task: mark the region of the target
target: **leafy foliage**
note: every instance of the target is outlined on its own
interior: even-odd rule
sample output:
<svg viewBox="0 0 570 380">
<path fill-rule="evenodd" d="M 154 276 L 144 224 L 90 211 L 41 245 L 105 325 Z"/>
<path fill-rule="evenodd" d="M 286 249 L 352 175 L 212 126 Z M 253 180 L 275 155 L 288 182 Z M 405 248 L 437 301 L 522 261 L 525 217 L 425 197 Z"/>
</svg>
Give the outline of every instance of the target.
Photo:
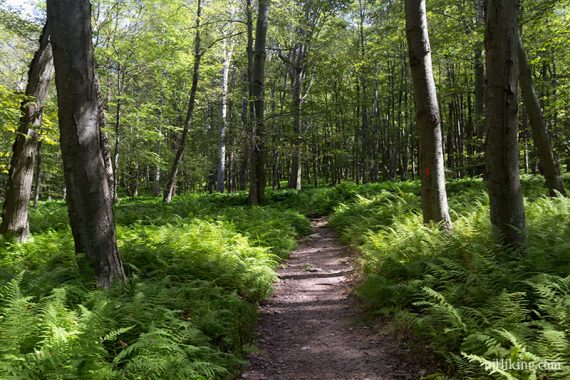
<svg viewBox="0 0 570 380">
<path fill-rule="evenodd" d="M 570 245 L 570 200 L 566 198 L 545 198 L 540 178 L 525 178 L 523 185 L 527 198 L 526 208 L 529 227 L 529 238 L 524 252 L 508 252 L 496 245 L 493 239 L 488 213 L 488 202 L 480 181 L 472 180 L 453 181 L 448 187 L 454 222 L 453 235 L 442 232 L 435 226 L 424 226 L 418 210 L 418 200 L 411 188 L 404 192 L 395 184 L 390 191 L 384 189 L 376 193 L 368 193 L 366 187 L 354 189 L 367 193 L 337 207 L 331 222 L 348 241 L 360 248 L 366 278 L 358 292 L 373 313 L 394 316 L 399 327 L 413 331 L 447 362 L 454 376 L 470 378 L 525 379 L 547 378 L 564 379 L 570 377 L 570 333 L 568 319 L 570 315 Z M 532 369 L 505 369 L 492 364 L 497 360 L 536 363 L 561 363 L 561 370 L 548 372 Z"/>
<path fill-rule="evenodd" d="M 64 204 L 60 202 L 44 202 L 32 215 L 33 239 L 25 244 L 3 242 L 0 251 L 0 315 L 0 377 L 34 378 L 129 379 L 211 379 L 232 377 L 243 363 L 241 358 L 251 345 L 257 303 L 270 294 L 276 265 L 294 246 L 297 237 L 308 231 L 308 222 L 300 213 L 268 207 L 247 208 L 239 205 L 245 200 L 243 195 L 197 195 L 177 197 L 171 206 L 163 206 L 157 199 L 145 198 L 123 201 L 117 207 L 118 235 L 122 258 L 129 276 L 128 283 L 105 292 L 94 288 L 90 275 L 80 271 L 75 257 Z M 234 196 L 236 206 L 222 206 Z"/>
</svg>

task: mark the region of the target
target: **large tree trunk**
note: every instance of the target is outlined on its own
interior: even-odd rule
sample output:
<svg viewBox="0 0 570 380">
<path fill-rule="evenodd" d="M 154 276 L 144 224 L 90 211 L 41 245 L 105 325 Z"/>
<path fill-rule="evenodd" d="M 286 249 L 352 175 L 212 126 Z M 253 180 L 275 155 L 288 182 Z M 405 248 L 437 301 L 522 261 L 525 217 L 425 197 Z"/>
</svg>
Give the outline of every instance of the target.
<svg viewBox="0 0 570 380">
<path fill-rule="evenodd" d="M 518 102 L 517 95 L 519 70 L 518 66 L 517 47 L 518 29 L 517 24 L 518 0 L 489 0 L 487 9 L 485 38 L 486 56 L 486 70 L 485 105 L 486 127 L 488 132 L 487 157 L 488 180 L 491 220 L 499 235 L 501 242 L 507 246 L 520 246 L 525 240 L 525 215 L 519 175 L 518 122 Z"/>
<path fill-rule="evenodd" d="M 226 141 L 227 119 L 228 97 L 228 85 L 231 62 L 233 51 L 233 47 L 231 42 L 225 42 L 224 59 L 222 70 L 222 82 L 221 117 L 220 132 L 218 148 L 218 162 L 217 173 L 216 188 L 218 192 L 223 192 L 225 185 L 226 157 Z"/>
<path fill-rule="evenodd" d="M 89 0 L 48 0 L 47 5 L 56 74 L 56 80 L 60 134 L 60 142 L 63 160 L 69 217 L 77 254 L 84 254 L 94 273 L 97 285 L 106 289 L 116 280 L 124 280 L 125 276 L 121 260 L 118 252 L 112 204 L 100 142 L 100 131 L 98 123 L 98 105 L 92 41 L 91 16 L 91 8 Z"/>
<path fill-rule="evenodd" d="M 201 38 L 201 30 L 202 0 L 198 0 L 196 18 L 196 28 L 195 47 L 194 58 L 193 77 L 188 105 L 187 113 L 185 123 L 179 143 L 171 171 L 169 175 L 167 185 L 164 193 L 163 202 L 167 204 L 170 203 L 174 193 L 176 183 L 176 179 L 182 159 L 183 154 L 188 138 L 190 128 L 192 123 L 195 105 L 196 96 L 199 79 L 199 72 L 202 55 Z"/>
<path fill-rule="evenodd" d="M 416 117 L 420 138 L 421 186 L 422 206 L 424 222 L 434 221 L 442 224 L 442 228 L 450 231 L 452 227 L 449 213 L 446 193 L 440 116 L 435 85 L 432 69 L 431 52 L 428 33 L 425 0 L 406 0 L 406 32 L 407 36 L 411 71 L 413 82 Z"/>
<path fill-rule="evenodd" d="M 265 193 L 266 177 L 265 160 L 266 162 L 264 119 L 264 89 L 266 53 L 265 49 L 269 9 L 270 0 L 259 0 L 258 13 L 252 69 L 252 82 L 254 113 L 254 120 L 252 141 L 252 153 L 250 165 L 253 174 L 250 177 L 249 202 L 252 204 L 263 204 L 265 201 Z"/>
<path fill-rule="evenodd" d="M 40 46 L 34 56 L 29 68 L 26 92 L 26 98 L 22 101 L 20 122 L 13 148 L 13 153 L 10 165 L 5 199 L 2 212 L 2 222 L 0 226 L 0 232 L 7 237 L 12 237 L 21 243 L 27 239 L 29 231 L 29 206 L 33 180 L 35 151 L 38 141 L 37 129 L 41 123 L 43 108 L 47 95 L 49 83 L 53 74 L 52 50 L 49 39 L 50 33 L 46 22 L 40 38 Z"/>
<path fill-rule="evenodd" d="M 519 32 L 518 39 L 518 54 L 519 64 L 520 86 L 524 104 L 526 108 L 533 136 L 546 182 L 548 188 L 551 196 L 556 196 L 559 194 L 565 195 L 565 190 L 559 167 L 555 158 L 547 128 L 540 106 L 539 100 L 536 93 L 528 60 L 523 44 L 521 36 Z"/>
</svg>

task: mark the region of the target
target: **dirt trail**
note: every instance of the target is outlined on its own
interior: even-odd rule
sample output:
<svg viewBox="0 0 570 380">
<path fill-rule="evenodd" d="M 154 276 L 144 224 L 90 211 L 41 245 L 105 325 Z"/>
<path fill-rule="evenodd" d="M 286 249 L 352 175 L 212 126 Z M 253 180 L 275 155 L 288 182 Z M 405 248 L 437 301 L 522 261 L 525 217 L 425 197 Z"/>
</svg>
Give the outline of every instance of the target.
<svg viewBox="0 0 570 380">
<path fill-rule="evenodd" d="M 342 379 L 420 379 L 424 371 L 411 364 L 410 353 L 392 338 L 386 335 L 380 335 L 373 329 L 359 322 L 359 308 L 355 299 L 350 295 L 352 274 L 354 269 L 344 247 L 337 243 L 334 232 L 326 227 L 326 220 L 318 219 L 312 222 L 313 234 L 303 239 L 298 249 L 292 253 L 284 268 L 279 271 L 279 279 L 272 297 L 262 305 L 257 330 L 259 352 L 250 355 L 250 365 L 242 375 L 242 379 L 256 380 L 275 379 L 291 380 L 310 379 L 331 380 Z"/>
</svg>

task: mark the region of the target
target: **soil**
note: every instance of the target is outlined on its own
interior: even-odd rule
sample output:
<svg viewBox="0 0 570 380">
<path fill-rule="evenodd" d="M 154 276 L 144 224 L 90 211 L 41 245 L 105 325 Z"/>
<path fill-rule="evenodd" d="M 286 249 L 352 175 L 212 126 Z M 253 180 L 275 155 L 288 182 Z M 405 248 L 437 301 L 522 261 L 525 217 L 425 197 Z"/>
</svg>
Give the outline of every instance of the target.
<svg viewBox="0 0 570 380">
<path fill-rule="evenodd" d="M 420 379 L 427 371 L 422 366 L 423 360 L 416 358 L 403 341 L 383 332 L 383 326 L 373 327 L 365 323 L 361 309 L 356 298 L 351 295 L 356 275 L 354 257 L 350 256 L 347 249 L 337 242 L 334 232 L 326 226 L 326 219 L 312 220 L 313 234 L 303 239 L 279 272 L 279 278 L 272 296 L 260 306 L 260 316 L 256 332 L 259 351 L 249 356 L 250 364 L 242 374 L 241 379 L 258 380 L 290 380 L 313 379 L 327 380 L 354 379 Z"/>
</svg>

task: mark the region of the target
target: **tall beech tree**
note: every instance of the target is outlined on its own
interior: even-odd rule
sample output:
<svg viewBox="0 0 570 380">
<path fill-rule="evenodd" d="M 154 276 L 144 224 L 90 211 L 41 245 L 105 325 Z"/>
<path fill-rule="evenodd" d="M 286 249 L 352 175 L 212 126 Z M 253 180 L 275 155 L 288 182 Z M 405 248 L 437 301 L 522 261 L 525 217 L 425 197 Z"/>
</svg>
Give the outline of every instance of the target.
<svg viewBox="0 0 570 380">
<path fill-rule="evenodd" d="M 486 57 L 485 110 L 487 134 L 487 164 L 491 222 L 498 232 L 500 241 L 507 246 L 519 247 L 525 241 L 525 214 L 520 182 L 518 135 L 518 81 L 519 77 L 518 56 L 518 27 L 517 19 L 519 11 L 517 0 L 488 0 L 486 19 L 485 41 Z"/>
<path fill-rule="evenodd" d="M 75 250 L 89 265 L 93 272 L 98 286 L 107 289 L 117 280 L 124 280 L 125 276 L 117 245 L 114 217 L 107 174 L 101 149 L 100 132 L 98 118 L 99 104 L 97 94 L 97 81 L 95 72 L 92 41 L 91 14 L 91 6 L 89 0 L 47 0 L 47 7 L 56 77 L 61 150 L 63 161 L 69 219 L 75 243 Z"/>
<path fill-rule="evenodd" d="M 29 232 L 29 207 L 34 175 L 34 163 L 38 142 L 38 129 L 41 123 L 43 110 L 53 72 L 52 49 L 50 43 L 50 34 L 47 22 L 40 36 L 39 47 L 31 62 L 28 73 L 28 81 L 25 93 L 25 97 L 20 107 L 21 115 L 19 125 L 15 139 L 8 177 L 6 194 L 2 212 L 2 222 L 0 226 L 0 233 L 8 237 L 12 237 L 20 242 L 27 240 Z"/>
<path fill-rule="evenodd" d="M 419 139 L 421 178 L 421 193 L 424 222 L 434 221 L 441 224 L 445 230 L 451 230 L 452 226 L 449 214 L 445 182 L 444 162 L 440 116 L 432 68 L 431 51 L 429 40 L 425 0 L 406 0 L 405 10 L 406 16 L 406 31 L 416 110 L 416 120 L 419 131 Z"/>
<path fill-rule="evenodd" d="M 176 180 L 185 148 L 187 144 L 190 129 L 194 115 L 194 111 L 196 102 L 196 97 L 199 80 L 200 65 L 203 54 L 201 40 L 201 29 L 202 5 L 202 0 L 198 0 L 197 4 L 196 21 L 195 25 L 196 29 L 196 34 L 194 44 L 194 55 L 193 76 L 187 108 L 187 112 L 183 129 L 169 176 L 163 198 L 163 202 L 166 204 L 170 203 L 175 192 Z"/>
<path fill-rule="evenodd" d="M 259 0 L 258 9 L 258 15 L 256 25 L 255 39 L 251 77 L 251 87 L 253 94 L 252 98 L 254 111 L 251 151 L 249 202 L 252 204 L 263 204 L 265 200 L 266 172 L 265 164 L 266 158 L 265 126 L 264 113 L 264 93 L 265 71 L 266 51 L 265 47 L 268 24 L 268 20 L 270 0 Z"/>
<path fill-rule="evenodd" d="M 519 83 L 523 100 L 528 116 L 532 132 L 533 139 L 537 150 L 547 186 L 551 196 L 555 196 L 559 194 L 565 195 L 565 190 L 558 163 L 555 158 L 547 128 L 540 106 L 539 99 L 536 92 L 532 77 L 527 55 L 523 45 L 522 36 L 518 33 L 517 43 L 519 66 Z"/>
</svg>

